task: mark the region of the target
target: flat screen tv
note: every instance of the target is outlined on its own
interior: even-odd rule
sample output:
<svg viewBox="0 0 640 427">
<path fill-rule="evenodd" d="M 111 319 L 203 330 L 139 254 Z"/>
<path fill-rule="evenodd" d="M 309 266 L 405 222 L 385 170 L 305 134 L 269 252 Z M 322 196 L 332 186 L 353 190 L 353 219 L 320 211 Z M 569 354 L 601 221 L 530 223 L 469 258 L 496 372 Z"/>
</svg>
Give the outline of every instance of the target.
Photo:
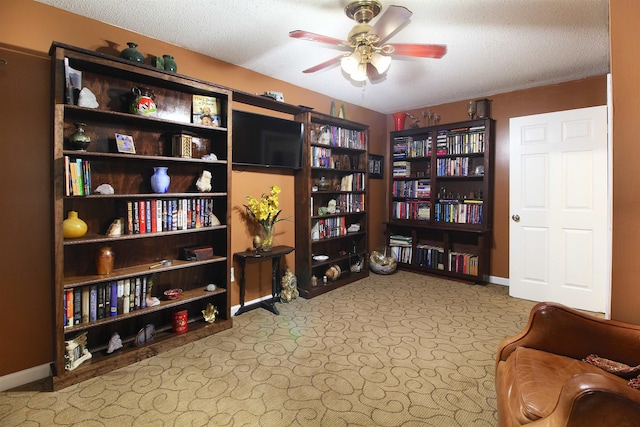
<svg viewBox="0 0 640 427">
<path fill-rule="evenodd" d="M 232 120 L 232 165 L 272 168 L 300 169 L 302 165 L 302 150 L 304 138 L 303 132 L 304 128 L 302 123 L 274 117 L 241 111 L 233 111 Z"/>
</svg>

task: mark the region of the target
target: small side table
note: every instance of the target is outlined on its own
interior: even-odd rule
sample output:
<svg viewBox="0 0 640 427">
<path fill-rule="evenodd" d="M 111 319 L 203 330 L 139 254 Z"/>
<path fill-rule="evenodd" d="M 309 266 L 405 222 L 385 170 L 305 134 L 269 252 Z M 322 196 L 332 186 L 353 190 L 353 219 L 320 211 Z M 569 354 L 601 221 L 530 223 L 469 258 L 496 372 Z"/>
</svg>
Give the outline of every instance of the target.
<svg viewBox="0 0 640 427">
<path fill-rule="evenodd" d="M 273 247 L 271 252 L 256 252 L 255 250 L 236 253 L 233 255 L 239 262 L 241 271 L 240 286 L 240 307 L 235 314 L 236 316 L 250 310 L 260 307 L 264 308 L 279 316 L 279 312 L 275 306 L 275 302 L 279 301 L 279 284 L 281 279 L 280 268 L 280 261 L 282 257 L 294 251 L 296 249 L 289 246 L 281 245 Z M 261 302 L 250 306 L 245 306 L 245 294 L 246 290 L 245 271 L 245 265 L 247 261 L 261 261 L 266 259 L 271 259 L 272 263 L 272 295 L 270 299 Z"/>
</svg>

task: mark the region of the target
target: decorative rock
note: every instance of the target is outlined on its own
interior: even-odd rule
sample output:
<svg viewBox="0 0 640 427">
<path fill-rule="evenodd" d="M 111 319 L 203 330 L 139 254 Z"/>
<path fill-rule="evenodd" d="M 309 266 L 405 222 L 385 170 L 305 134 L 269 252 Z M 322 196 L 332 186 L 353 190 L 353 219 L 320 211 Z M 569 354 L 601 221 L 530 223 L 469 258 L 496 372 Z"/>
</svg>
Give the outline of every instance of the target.
<svg viewBox="0 0 640 427">
<path fill-rule="evenodd" d="M 114 351 L 119 349 L 123 347 L 123 345 L 120 337 L 118 333 L 117 332 L 112 335 L 112 336 L 108 344 L 107 353 L 110 354 Z"/>
<path fill-rule="evenodd" d="M 109 184 L 100 184 L 94 191 L 99 194 L 110 195 L 114 194 L 114 188 Z"/>
<path fill-rule="evenodd" d="M 160 300 L 157 298 L 150 295 L 147 295 L 146 299 L 147 307 L 149 307 L 156 306 L 160 304 Z"/>
<path fill-rule="evenodd" d="M 214 284 L 208 284 L 205 289 L 206 291 L 211 292 L 216 290 L 217 286 Z"/>
<path fill-rule="evenodd" d="M 213 153 L 208 154 L 201 157 L 203 158 L 201 159 L 209 161 L 214 161 L 218 160 L 217 155 Z"/>
<path fill-rule="evenodd" d="M 92 93 L 90 89 L 83 87 L 79 94 L 78 103 L 79 106 L 89 108 L 96 108 L 100 105 L 97 101 L 96 96 Z"/>
</svg>

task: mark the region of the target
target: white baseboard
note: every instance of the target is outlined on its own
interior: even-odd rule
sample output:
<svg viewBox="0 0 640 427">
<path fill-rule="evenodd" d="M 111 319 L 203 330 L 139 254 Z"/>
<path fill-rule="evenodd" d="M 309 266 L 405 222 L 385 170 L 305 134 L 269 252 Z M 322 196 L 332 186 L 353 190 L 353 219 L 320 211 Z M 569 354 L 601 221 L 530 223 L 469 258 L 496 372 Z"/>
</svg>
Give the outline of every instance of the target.
<svg viewBox="0 0 640 427">
<path fill-rule="evenodd" d="M 32 382 L 41 380 L 50 376 L 50 364 L 46 364 L 13 373 L 0 377 L 0 391 L 4 391 L 27 384 Z"/>
<path fill-rule="evenodd" d="M 253 305 L 262 301 L 270 299 L 272 297 L 271 295 L 267 295 L 250 301 L 245 302 L 245 306 Z M 231 307 L 231 316 L 234 316 L 236 312 L 240 309 L 240 305 L 236 305 Z"/>
<path fill-rule="evenodd" d="M 498 285 L 509 286 L 509 280 L 508 278 L 504 278 L 493 276 L 489 276 L 489 283 L 495 284 Z"/>
</svg>

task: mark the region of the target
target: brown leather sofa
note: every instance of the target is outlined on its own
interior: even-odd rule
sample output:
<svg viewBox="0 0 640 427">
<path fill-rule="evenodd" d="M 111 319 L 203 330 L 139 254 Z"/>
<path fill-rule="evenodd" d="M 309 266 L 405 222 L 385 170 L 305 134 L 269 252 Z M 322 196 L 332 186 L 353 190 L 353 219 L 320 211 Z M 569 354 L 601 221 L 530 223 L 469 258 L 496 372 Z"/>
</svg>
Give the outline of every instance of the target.
<svg viewBox="0 0 640 427">
<path fill-rule="evenodd" d="M 534 426 L 571 426 L 580 427 L 603 426 L 640 426 L 640 391 L 628 385 L 630 376 L 625 378 L 606 371 L 582 360 L 591 354 L 633 367 L 640 364 L 640 326 L 601 319 L 555 303 L 538 303 L 531 311 L 528 323 L 523 332 L 500 343 L 496 357 L 496 385 L 499 426 L 506 427 L 527 425 Z"/>
</svg>

